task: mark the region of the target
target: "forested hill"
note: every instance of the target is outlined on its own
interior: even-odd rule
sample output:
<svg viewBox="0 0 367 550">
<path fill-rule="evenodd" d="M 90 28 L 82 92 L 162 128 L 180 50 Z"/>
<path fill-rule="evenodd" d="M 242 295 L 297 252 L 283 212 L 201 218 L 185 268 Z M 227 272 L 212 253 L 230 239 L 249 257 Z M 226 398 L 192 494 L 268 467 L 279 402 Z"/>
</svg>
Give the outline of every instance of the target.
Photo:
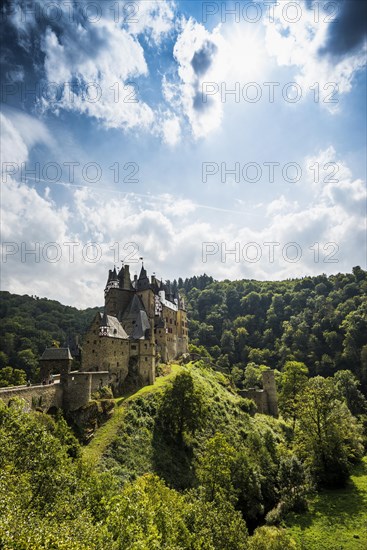
<svg viewBox="0 0 367 550">
<path fill-rule="evenodd" d="M 367 272 L 356 266 L 351 274 L 326 275 L 281 281 L 228 280 L 219 282 L 206 275 L 173 281 L 173 286 L 178 286 L 186 296 L 189 320 L 190 342 L 197 346 L 204 346 L 220 369 L 228 372 L 240 387 L 252 381 L 257 367 L 264 365 L 281 370 L 286 361 L 293 360 L 305 363 L 311 375 L 331 376 L 337 370 L 350 369 L 361 380 L 363 391 L 367 392 Z M 38 359 L 44 349 L 55 341 L 62 345 L 72 340 L 75 335 L 82 336 L 98 308 L 80 310 L 43 298 L 16 295 L 1 291 L 0 324 L 0 369 L 8 367 L 24 370 L 31 379 L 36 378 Z M 15 375 L 8 370 L 7 378 Z M 15 376 L 13 383 L 19 382 Z"/>
<path fill-rule="evenodd" d="M 367 272 L 356 266 L 351 274 L 324 275 L 281 281 L 265 282 L 252 280 L 228 281 L 216 282 L 205 276 L 196 278 L 197 286 L 193 286 L 191 278 L 181 283 L 186 290 L 188 309 L 190 343 L 205 346 L 220 367 L 230 370 L 238 385 L 244 384 L 244 365 L 265 365 L 281 370 L 286 361 L 293 360 L 305 363 L 311 375 L 332 376 L 336 370 L 349 369 L 359 378 L 366 393 L 367 387 Z"/>
<path fill-rule="evenodd" d="M 3 291 L 0 294 L 0 386 L 24 383 L 24 375 L 16 371 L 25 371 L 27 380 L 29 378 L 33 381 L 37 380 L 38 361 L 44 350 L 55 343 L 61 346 L 75 343 L 75 336 L 84 334 L 96 311 L 102 308 L 89 308 L 85 310 L 79 310 L 73 307 L 65 306 L 56 301 L 27 295 L 21 296 Z"/>
</svg>

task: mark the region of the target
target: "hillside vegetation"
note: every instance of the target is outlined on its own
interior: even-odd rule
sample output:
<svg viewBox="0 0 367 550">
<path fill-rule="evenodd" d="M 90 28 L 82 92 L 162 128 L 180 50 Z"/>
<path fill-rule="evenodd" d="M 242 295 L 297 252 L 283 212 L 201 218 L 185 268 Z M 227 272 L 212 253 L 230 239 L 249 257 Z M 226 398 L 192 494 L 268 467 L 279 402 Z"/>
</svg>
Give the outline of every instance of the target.
<svg viewBox="0 0 367 550">
<path fill-rule="evenodd" d="M 62 346 L 75 344 L 75 335 L 82 335 L 87 329 L 98 308 L 91 308 L 84 310 L 79 310 L 75 308 L 63 305 L 56 301 L 45 298 L 31 297 L 27 295 L 20 296 L 1 290 L 0 295 L 0 386 L 16 385 L 25 383 L 28 378 L 33 382 L 38 381 L 38 361 L 45 348 L 56 344 Z"/>
<path fill-rule="evenodd" d="M 348 483 L 349 473 L 362 456 L 362 429 L 357 418 L 352 416 L 343 397 L 336 394 L 334 381 L 320 378 L 305 380 L 292 409 L 296 422 L 276 419 L 255 413 L 254 403 L 239 396 L 228 378 L 201 362 L 173 367 L 172 372 L 131 396 L 117 400 L 115 414 L 97 433 L 90 446 L 82 449 L 60 414 L 54 419 L 41 413 L 24 411 L 22 402 L 15 400 L 9 408 L 0 403 L 0 547 L 5 549 L 132 550 L 170 549 L 215 550 L 282 550 L 302 548 L 296 525 L 302 523 L 308 500 L 316 488 Z M 310 403 L 318 403 L 322 438 L 316 438 Z M 353 530 L 362 534 L 362 526 L 354 519 Z M 352 496 L 355 512 L 362 502 Z M 287 519 L 292 510 L 298 513 L 294 521 Z M 285 530 L 285 521 L 293 527 Z"/>
<path fill-rule="evenodd" d="M 240 387 L 249 385 L 244 366 L 258 366 L 263 364 L 281 371 L 286 362 L 294 360 L 305 363 L 311 375 L 331 376 L 338 370 L 350 369 L 357 377 L 365 394 L 367 390 L 367 272 L 356 266 L 351 274 L 324 275 L 281 281 L 263 281 L 247 280 L 219 282 L 205 276 L 178 281 L 178 286 L 184 288 L 187 298 L 190 342 L 199 346 L 203 345 L 215 360 L 218 366 L 232 373 L 232 377 Z"/>
</svg>

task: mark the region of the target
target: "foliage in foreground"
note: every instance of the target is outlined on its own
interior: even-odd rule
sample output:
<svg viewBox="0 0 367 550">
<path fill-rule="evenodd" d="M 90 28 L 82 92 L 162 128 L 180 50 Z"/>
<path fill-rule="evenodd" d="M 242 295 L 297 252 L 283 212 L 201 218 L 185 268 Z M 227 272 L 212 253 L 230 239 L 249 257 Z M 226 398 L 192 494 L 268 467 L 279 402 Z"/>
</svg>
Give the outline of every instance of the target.
<svg viewBox="0 0 367 550">
<path fill-rule="evenodd" d="M 133 481 L 120 486 L 115 478 L 108 473 L 93 473 L 81 459 L 79 445 L 61 417 L 55 420 L 40 413 L 28 413 L 23 410 L 23 402 L 15 400 L 8 408 L 0 400 L 0 441 L 1 445 L 0 468 L 0 547 L 6 550 L 47 550 L 51 549 L 64 550 L 124 550 L 129 549 L 150 550 L 154 548 L 185 548 L 195 550 L 246 550 L 248 537 L 246 525 L 239 511 L 235 510 L 231 503 L 221 499 L 208 501 L 200 490 L 193 490 L 182 494 L 166 486 L 163 480 L 154 475 L 144 475 Z"/>
<path fill-rule="evenodd" d="M 150 550 L 155 548 L 199 550 L 298 549 L 293 537 L 277 526 L 291 509 L 297 512 L 305 509 L 307 495 L 311 485 L 322 484 L 322 474 L 348 476 L 351 463 L 358 461 L 361 453 L 359 425 L 348 409 L 345 396 L 335 392 L 335 381 L 316 377 L 305 383 L 295 398 L 296 406 L 290 410 L 295 416 L 295 424 L 260 415 L 253 415 L 252 407 L 233 390 L 224 375 L 213 371 L 200 363 L 182 368 L 172 381 L 153 392 L 140 395 L 130 401 L 114 441 L 107 449 L 99 470 L 92 470 L 77 441 L 61 416 L 54 418 L 35 412 L 25 412 L 23 402 L 16 400 L 7 408 L 0 400 L 0 548 L 8 550 L 54 549 L 89 550 Z M 329 460 L 320 471 L 320 458 Z M 265 518 L 268 526 L 255 529 Z M 314 418 L 322 419 L 320 426 L 313 424 Z M 321 441 L 315 436 L 323 429 Z"/>
</svg>

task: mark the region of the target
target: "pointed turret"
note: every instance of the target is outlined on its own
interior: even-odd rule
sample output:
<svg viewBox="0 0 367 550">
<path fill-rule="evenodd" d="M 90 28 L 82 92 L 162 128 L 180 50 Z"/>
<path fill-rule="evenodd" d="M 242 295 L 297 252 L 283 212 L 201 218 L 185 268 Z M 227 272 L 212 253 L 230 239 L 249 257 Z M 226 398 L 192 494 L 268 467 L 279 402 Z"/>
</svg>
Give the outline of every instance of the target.
<svg viewBox="0 0 367 550">
<path fill-rule="evenodd" d="M 113 270 L 109 270 L 109 273 L 107 283 L 105 289 L 105 297 L 108 292 L 110 288 L 115 288 L 119 286 L 118 276 L 117 273 L 116 268 L 115 266 Z"/>
<path fill-rule="evenodd" d="M 125 290 L 131 290 L 132 287 L 131 282 L 130 276 L 129 265 L 124 265 L 121 269 L 118 276 L 120 289 L 121 288 Z"/>
<path fill-rule="evenodd" d="M 137 283 L 137 289 L 140 290 L 144 290 L 149 288 L 150 286 L 150 284 L 149 279 L 147 275 L 147 271 L 145 269 L 143 263 L 142 266 L 141 270 Z"/>
<path fill-rule="evenodd" d="M 147 278 L 147 272 L 144 267 L 144 264 L 142 264 L 141 273 L 140 271 L 139 280 L 141 280 Z"/>
</svg>

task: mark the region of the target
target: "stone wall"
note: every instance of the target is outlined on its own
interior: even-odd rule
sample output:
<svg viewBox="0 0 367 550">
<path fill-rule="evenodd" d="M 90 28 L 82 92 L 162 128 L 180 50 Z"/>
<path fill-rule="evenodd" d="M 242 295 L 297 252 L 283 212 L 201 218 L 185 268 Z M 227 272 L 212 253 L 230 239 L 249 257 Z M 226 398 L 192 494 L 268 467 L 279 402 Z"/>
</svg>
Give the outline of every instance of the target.
<svg viewBox="0 0 367 550">
<path fill-rule="evenodd" d="M 262 375 L 263 383 L 263 387 L 267 394 L 268 408 L 268 414 L 277 417 L 278 415 L 278 408 L 276 388 L 275 378 L 273 370 L 263 371 Z"/>
<path fill-rule="evenodd" d="M 65 411 L 74 411 L 86 405 L 90 402 L 93 391 L 94 392 L 100 388 L 108 384 L 109 378 L 109 372 L 80 372 L 76 371 L 69 374 L 68 378 L 63 387 L 63 402 L 62 406 Z"/>
<path fill-rule="evenodd" d="M 18 397 L 25 400 L 28 409 L 40 409 L 47 413 L 52 408 L 61 408 L 65 411 L 74 411 L 86 405 L 90 402 L 93 393 L 102 387 L 107 385 L 109 381 L 109 372 L 80 372 L 76 371 L 71 373 L 61 382 L 56 382 L 52 384 L 27 387 L 27 386 L 0 389 L 0 397 L 7 405 L 13 397 Z"/>
<path fill-rule="evenodd" d="M 278 416 L 277 394 L 274 373 L 273 369 L 262 372 L 263 389 L 258 389 L 254 388 L 241 390 L 239 392 L 242 397 L 253 400 L 257 407 L 258 412 L 276 417 Z"/>
<path fill-rule="evenodd" d="M 130 355 L 131 341 L 126 339 L 103 337 L 99 336 L 99 330 L 100 322 L 98 317 L 96 317 L 85 336 L 83 342 L 81 369 L 84 371 L 103 371 L 108 370 L 110 373 L 110 381 L 111 385 L 116 392 L 122 385 L 128 374 L 129 359 Z"/>
<path fill-rule="evenodd" d="M 257 412 L 264 414 L 269 414 L 268 401 L 267 397 L 267 393 L 263 390 L 253 388 L 246 390 L 240 390 L 240 394 L 242 398 L 250 399 L 254 401 L 257 407 Z"/>
<path fill-rule="evenodd" d="M 0 397 L 7 405 L 11 398 L 18 397 L 25 400 L 27 408 L 32 409 L 39 408 L 46 412 L 53 407 L 59 408 L 62 407 L 62 397 L 63 389 L 59 382 L 54 384 L 26 387 L 25 386 L 9 389 L 5 388 L 0 390 Z"/>
</svg>

